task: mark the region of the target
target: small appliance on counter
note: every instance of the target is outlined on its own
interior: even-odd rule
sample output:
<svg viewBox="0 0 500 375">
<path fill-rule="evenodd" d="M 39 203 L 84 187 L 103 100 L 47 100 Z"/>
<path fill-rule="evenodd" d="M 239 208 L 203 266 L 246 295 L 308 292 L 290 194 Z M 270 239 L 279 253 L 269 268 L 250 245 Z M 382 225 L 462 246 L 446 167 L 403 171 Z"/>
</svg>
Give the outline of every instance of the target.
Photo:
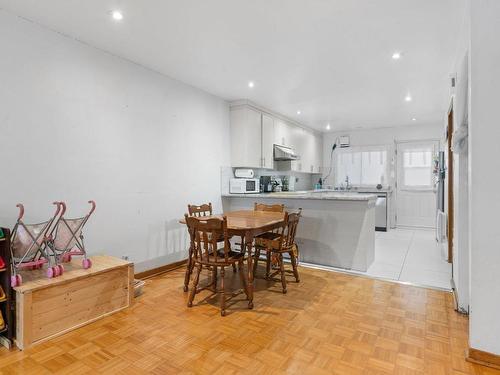
<svg viewBox="0 0 500 375">
<path fill-rule="evenodd" d="M 282 179 L 278 177 L 274 177 L 273 184 L 273 192 L 282 192 L 282 187 L 283 187 L 282 183 Z"/>
<path fill-rule="evenodd" d="M 251 169 L 235 169 L 235 170 L 234 174 L 236 178 L 242 178 L 253 179 L 254 177 L 254 171 Z"/>
<path fill-rule="evenodd" d="M 228 182 L 230 182 L 229 191 L 232 194 L 244 194 L 259 193 L 260 191 L 259 186 L 260 188 L 260 180 L 256 178 L 233 178 Z"/>
<path fill-rule="evenodd" d="M 282 180 L 282 191 L 286 192 L 289 191 L 289 180 L 290 180 L 288 176 L 284 176 Z"/>
<path fill-rule="evenodd" d="M 272 176 L 261 176 L 260 179 L 260 191 L 264 193 L 269 193 L 273 191 L 272 178 Z"/>
</svg>

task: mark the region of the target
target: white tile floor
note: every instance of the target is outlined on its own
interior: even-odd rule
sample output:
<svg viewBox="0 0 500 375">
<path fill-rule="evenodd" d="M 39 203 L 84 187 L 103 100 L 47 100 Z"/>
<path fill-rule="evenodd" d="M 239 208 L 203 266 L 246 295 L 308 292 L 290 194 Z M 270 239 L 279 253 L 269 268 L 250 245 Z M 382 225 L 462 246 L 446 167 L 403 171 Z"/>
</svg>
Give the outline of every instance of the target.
<svg viewBox="0 0 500 375">
<path fill-rule="evenodd" d="M 451 290 L 451 264 L 444 259 L 441 253 L 440 248 L 435 239 L 435 234 L 434 230 L 412 229 L 393 229 L 387 232 L 375 232 L 375 260 L 366 272 L 353 271 L 328 267 L 320 267 L 312 265 L 305 265 L 317 268 L 336 270 L 356 274 L 363 274 L 368 276 L 410 283 L 418 285 L 442 289 Z"/>
<path fill-rule="evenodd" d="M 367 275 L 401 281 L 428 286 L 447 289 L 451 289 L 450 281 L 451 277 L 451 265 L 443 257 L 439 247 L 435 240 L 435 232 L 431 230 L 405 229 L 394 229 L 387 232 L 376 232 L 375 249 L 375 260 L 366 273 Z"/>
</svg>

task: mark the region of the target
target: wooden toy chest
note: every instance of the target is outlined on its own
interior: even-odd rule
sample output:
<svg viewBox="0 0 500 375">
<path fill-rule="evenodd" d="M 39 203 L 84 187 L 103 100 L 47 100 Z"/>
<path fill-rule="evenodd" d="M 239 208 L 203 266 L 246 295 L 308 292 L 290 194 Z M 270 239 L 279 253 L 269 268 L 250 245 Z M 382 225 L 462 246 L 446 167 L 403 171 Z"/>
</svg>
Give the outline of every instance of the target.
<svg viewBox="0 0 500 375">
<path fill-rule="evenodd" d="M 45 277 L 45 269 L 22 272 L 23 282 L 21 286 L 14 288 L 16 295 L 16 344 L 21 350 L 70 331 L 128 307 L 133 303 L 133 282 L 134 278 L 133 263 L 109 256 L 91 256 L 92 265 L 90 269 L 83 269 L 81 263 L 81 257 L 74 257 L 71 263 L 64 263 L 65 271 L 63 275 L 50 279 Z"/>
</svg>

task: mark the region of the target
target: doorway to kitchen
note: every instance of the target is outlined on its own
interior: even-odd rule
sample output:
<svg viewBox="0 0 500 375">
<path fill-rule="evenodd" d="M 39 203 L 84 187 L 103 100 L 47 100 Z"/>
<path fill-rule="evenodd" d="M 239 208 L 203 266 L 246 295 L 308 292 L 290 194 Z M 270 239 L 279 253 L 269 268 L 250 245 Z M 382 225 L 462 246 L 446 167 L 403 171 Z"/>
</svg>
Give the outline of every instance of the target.
<svg viewBox="0 0 500 375">
<path fill-rule="evenodd" d="M 434 167 L 434 160 L 439 149 L 439 140 L 423 140 L 421 141 L 400 141 L 396 142 L 396 162 L 397 166 L 396 187 L 396 226 L 401 227 L 426 228 L 435 228 L 436 224 L 436 190 L 433 171 Z"/>
</svg>

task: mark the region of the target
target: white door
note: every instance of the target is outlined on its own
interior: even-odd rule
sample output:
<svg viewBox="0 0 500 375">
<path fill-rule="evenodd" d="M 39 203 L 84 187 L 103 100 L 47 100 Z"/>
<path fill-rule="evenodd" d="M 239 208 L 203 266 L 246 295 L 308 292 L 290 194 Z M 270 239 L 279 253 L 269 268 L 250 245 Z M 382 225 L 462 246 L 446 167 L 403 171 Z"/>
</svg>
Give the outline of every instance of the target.
<svg viewBox="0 0 500 375">
<path fill-rule="evenodd" d="M 406 142 L 397 142 L 396 148 L 397 152 L 396 216 L 396 222 L 398 226 L 424 227 L 434 228 L 436 224 L 436 192 L 435 181 L 433 171 L 435 158 L 439 148 L 439 141 L 430 141 Z"/>
</svg>

